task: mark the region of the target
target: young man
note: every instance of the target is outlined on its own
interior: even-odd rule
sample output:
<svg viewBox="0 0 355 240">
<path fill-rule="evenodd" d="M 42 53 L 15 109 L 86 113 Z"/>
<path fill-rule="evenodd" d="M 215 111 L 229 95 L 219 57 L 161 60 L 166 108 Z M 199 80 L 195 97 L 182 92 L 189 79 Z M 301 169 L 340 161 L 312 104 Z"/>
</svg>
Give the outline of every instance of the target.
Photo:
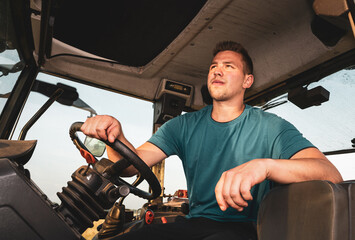
<svg viewBox="0 0 355 240">
<path fill-rule="evenodd" d="M 180 116 L 165 123 L 150 140 L 135 150 L 124 136 L 119 122 L 111 116 L 98 116 L 87 119 L 81 130 L 87 135 L 112 142 L 117 138 L 133 150 L 145 161 L 148 166 L 152 166 L 171 155 L 178 155 L 182 161 L 187 180 L 190 208 L 190 212 L 186 219 L 181 219 L 176 223 L 160 225 L 150 225 L 137 231 L 117 237 L 117 239 L 135 239 L 143 235 L 145 239 L 220 239 L 224 238 L 239 239 L 256 239 L 256 233 L 252 223 L 256 221 L 258 207 L 264 195 L 269 191 L 270 185 L 269 180 L 284 184 L 317 179 L 338 182 L 342 181 L 342 177 L 337 170 L 318 149 L 302 136 L 294 126 L 277 116 L 244 104 L 243 101 L 245 90 L 251 87 L 254 82 L 252 61 L 247 52 L 240 44 L 228 41 L 217 44 L 209 71 L 207 83 L 214 104 L 198 111 Z M 111 149 L 108 153 L 111 160 L 116 161 L 121 157 Z M 131 166 L 125 173 L 130 176 L 135 173 L 135 169 Z"/>
</svg>

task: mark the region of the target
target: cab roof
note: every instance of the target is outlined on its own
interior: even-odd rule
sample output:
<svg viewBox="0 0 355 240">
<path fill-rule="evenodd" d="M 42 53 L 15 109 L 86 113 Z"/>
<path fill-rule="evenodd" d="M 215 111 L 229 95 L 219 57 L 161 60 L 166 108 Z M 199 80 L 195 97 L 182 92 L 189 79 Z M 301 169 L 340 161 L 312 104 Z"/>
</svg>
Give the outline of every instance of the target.
<svg viewBox="0 0 355 240">
<path fill-rule="evenodd" d="M 261 104 L 294 87 L 318 80 L 323 76 L 353 63 L 355 43 L 348 16 L 349 11 L 342 1 L 317 0 L 313 1 L 307 0 L 268 0 L 232 0 L 151 0 L 117 1 L 113 0 L 101 1 L 68 0 L 43 2 L 39 0 L 30 0 L 31 23 L 34 45 L 34 56 L 42 71 L 91 85 L 107 89 L 150 101 L 156 101 L 160 82 L 165 79 L 194 86 L 193 100 L 186 105 L 186 109 L 197 110 L 207 104 L 203 100 L 201 90 L 205 84 L 212 55 L 212 50 L 217 42 L 225 40 L 237 41 L 244 45 L 253 59 L 255 80 L 253 86 L 246 94 L 246 101 L 251 104 Z"/>
</svg>

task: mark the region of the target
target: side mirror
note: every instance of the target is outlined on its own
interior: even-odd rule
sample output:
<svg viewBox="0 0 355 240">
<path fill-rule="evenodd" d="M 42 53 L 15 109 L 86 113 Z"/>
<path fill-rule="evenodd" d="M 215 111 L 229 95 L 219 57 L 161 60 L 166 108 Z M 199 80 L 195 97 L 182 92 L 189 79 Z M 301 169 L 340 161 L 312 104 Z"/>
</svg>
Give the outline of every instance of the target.
<svg viewBox="0 0 355 240">
<path fill-rule="evenodd" d="M 104 153 L 106 148 L 106 144 L 101 141 L 97 139 L 93 138 L 87 136 L 84 141 L 84 144 L 91 153 L 96 157 L 101 157 Z"/>
</svg>

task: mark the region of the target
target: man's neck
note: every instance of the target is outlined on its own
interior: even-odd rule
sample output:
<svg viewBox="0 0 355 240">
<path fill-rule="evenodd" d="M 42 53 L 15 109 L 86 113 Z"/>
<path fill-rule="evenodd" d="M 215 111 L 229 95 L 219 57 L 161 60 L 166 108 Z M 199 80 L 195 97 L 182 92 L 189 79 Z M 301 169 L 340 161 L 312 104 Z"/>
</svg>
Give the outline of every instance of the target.
<svg viewBox="0 0 355 240">
<path fill-rule="evenodd" d="M 243 112 L 245 108 L 245 103 L 241 102 L 237 104 L 231 104 L 227 102 L 220 102 L 214 101 L 213 104 L 212 114 L 211 115 L 212 119 L 218 122 L 228 122 L 233 120 L 240 116 Z"/>
</svg>

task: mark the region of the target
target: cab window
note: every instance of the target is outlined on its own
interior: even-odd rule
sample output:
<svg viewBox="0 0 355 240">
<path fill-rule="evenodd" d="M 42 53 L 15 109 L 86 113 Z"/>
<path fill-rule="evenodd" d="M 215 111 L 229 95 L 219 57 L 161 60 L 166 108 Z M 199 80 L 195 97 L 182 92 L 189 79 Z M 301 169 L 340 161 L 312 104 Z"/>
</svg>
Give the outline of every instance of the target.
<svg viewBox="0 0 355 240">
<path fill-rule="evenodd" d="M 16 50 L 12 49 L 14 50 L 6 50 L 0 53 L 0 112 L 2 112 L 6 102 L 9 97 L 18 78 L 23 67 L 22 63 Z"/>
<path fill-rule="evenodd" d="M 40 73 L 36 79 L 42 83 L 51 85 L 64 84 L 76 89 L 83 107 L 73 106 L 69 106 L 55 102 L 47 110 L 28 131 L 25 140 L 38 140 L 37 145 L 32 157 L 25 167 L 30 170 L 32 179 L 52 201 L 59 203 L 56 193 L 61 191 L 61 188 L 67 185 L 67 181 L 71 180 L 70 175 L 78 168 L 86 163 L 72 142 L 69 136 L 69 128 L 72 123 L 79 121 L 83 122 L 94 113 L 112 115 L 121 122 L 125 135 L 136 148 L 149 139 L 152 134 L 153 120 L 153 110 L 152 103 L 112 92 L 89 86 L 46 74 Z M 31 91 L 18 123 L 12 136 L 12 140 L 17 140 L 23 127 L 29 120 L 43 105 L 49 97 L 36 91 Z M 146 201 L 130 194 L 125 201 L 128 208 L 140 208 Z M 144 182 L 139 186 L 143 189 L 148 190 L 148 184 Z M 80 138 L 84 140 L 84 135 L 78 132 Z M 105 151 L 103 157 L 108 157 Z M 126 180 L 133 182 L 134 178 Z"/>
<path fill-rule="evenodd" d="M 288 101 L 288 95 L 285 94 L 272 100 L 262 107 L 267 111 L 274 113 L 294 124 L 303 134 L 309 140 L 323 152 L 327 155 L 327 156 L 339 170 L 342 174 L 344 179 L 353 179 L 353 174 L 355 170 L 355 124 L 354 126 L 355 112 L 354 104 L 355 100 L 355 67 L 348 67 L 324 78 L 317 82 L 312 83 L 305 87 L 309 90 L 321 86 L 329 92 L 329 100 L 318 106 L 314 106 L 303 109 Z"/>
</svg>

